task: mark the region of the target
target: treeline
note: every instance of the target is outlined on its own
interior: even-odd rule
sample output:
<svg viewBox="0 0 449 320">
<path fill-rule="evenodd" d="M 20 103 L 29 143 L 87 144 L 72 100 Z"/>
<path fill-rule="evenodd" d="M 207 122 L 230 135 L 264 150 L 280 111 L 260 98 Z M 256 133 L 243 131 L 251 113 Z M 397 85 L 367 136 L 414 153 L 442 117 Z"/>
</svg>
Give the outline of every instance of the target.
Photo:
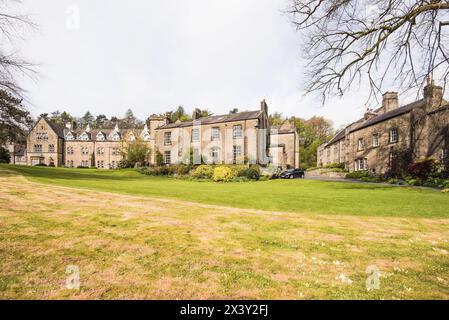
<svg viewBox="0 0 449 320">
<path fill-rule="evenodd" d="M 315 116 L 307 120 L 297 117 L 292 117 L 288 118 L 284 117 L 280 113 L 276 113 L 270 116 L 270 125 L 282 125 L 287 120 L 295 124 L 295 126 L 299 135 L 300 143 L 300 163 L 305 168 L 316 166 L 317 160 L 317 150 L 320 145 L 330 140 L 334 134 L 333 123 L 323 117 Z"/>
<path fill-rule="evenodd" d="M 68 123 L 72 124 L 72 128 L 76 129 L 79 128 L 84 128 L 89 124 L 92 129 L 105 128 L 113 128 L 118 123 L 121 128 L 134 128 L 143 127 L 144 123 L 148 122 L 149 118 L 144 120 L 138 119 L 134 114 L 132 110 L 128 109 L 123 117 L 113 116 L 109 118 L 105 114 L 93 115 L 89 110 L 81 117 L 72 116 L 68 111 L 61 111 L 57 110 L 49 114 L 41 114 L 41 117 L 45 117 L 57 124 L 65 126 Z M 181 121 L 183 122 L 192 120 L 192 116 L 186 113 L 184 107 L 180 106 L 174 110 L 157 116 L 167 116 L 171 122 Z M 202 118 L 213 114 L 208 110 L 201 110 L 200 115 Z"/>
</svg>

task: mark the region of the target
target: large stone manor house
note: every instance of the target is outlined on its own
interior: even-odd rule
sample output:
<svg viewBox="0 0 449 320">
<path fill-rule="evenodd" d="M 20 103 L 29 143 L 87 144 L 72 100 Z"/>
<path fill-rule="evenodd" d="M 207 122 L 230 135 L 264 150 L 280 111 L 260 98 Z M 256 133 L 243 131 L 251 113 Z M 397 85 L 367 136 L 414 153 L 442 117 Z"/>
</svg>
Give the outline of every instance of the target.
<svg viewBox="0 0 449 320">
<path fill-rule="evenodd" d="M 448 163 L 449 151 L 449 103 L 443 97 L 443 89 L 428 78 L 427 84 L 424 89 L 422 99 L 409 104 L 400 106 L 397 92 L 388 92 L 383 95 L 382 106 L 375 110 L 367 110 L 364 117 L 340 130 L 330 141 L 320 146 L 317 152 L 317 166 L 321 167 L 333 163 L 343 164 L 348 171 L 369 171 L 375 173 L 384 173 L 394 166 L 398 152 L 408 150 L 412 156 L 412 160 L 427 158 L 439 159 L 443 164 Z"/>
<path fill-rule="evenodd" d="M 43 117 L 38 120 L 27 136 L 27 145 L 22 158 L 27 165 L 43 165 L 74 168 L 79 167 L 94 167 L 102 169 L 116 169 L 123 158 L 122 150 L 125 144 L 131 141 L 139 140 L 149 145 L 150 152 L 148 162 L 154 166 L 157 162 L 157 154 L 161 154 L 165 165 L 184 163 L 190 161 L 192 152 L 197 156 L 196 163 L 227 164 L 240 162 L 266 164 L 270 163 L 282 168 L 299 167 L 299 140 L 295 126 L 287 122 L 278 127 L 270 127 L 268 116 L 268 106 L 264 99 L 259 110 L 231 113 L 224 115 L 200 117 L 200 110 L 195 109 L 192 121 L 171 123 L 166 116 L 151 116 L 143 128 L 123 128 L 117 123 L 113 129 L 92 129 L 88 127 L 75 130 L 69 125 L 62 127 Z"/>
</svg>

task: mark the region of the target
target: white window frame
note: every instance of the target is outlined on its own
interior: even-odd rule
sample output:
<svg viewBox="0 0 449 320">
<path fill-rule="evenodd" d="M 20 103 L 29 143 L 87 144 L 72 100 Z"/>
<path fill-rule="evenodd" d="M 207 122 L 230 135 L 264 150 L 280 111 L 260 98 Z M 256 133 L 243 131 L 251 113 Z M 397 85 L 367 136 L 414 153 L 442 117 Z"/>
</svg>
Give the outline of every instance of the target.
<svg viewBox="0 0 449 320">
<path fill-rule="evenodd" d="M 199 142 L 200 140 L 200 133 L 199 129 L 192 129 L 192 142 Z"/>
<path fill-rule="evenodd" d="M 398 128 L 391 128 L 389 132 L 389 142 L 392 143 L 397 143 L 399 140 L 399 135 Z"/>
<path fill-rule="evenodd" d="M 171 165 L 171 151 L 165 151 L 164 154 L 164 164 L 167 165 Z"/>
<path fill-rule="evenodd" d="M 374 135 L 373 133 L 372 140 L 372 146 L 375 147 L 379 147 L 380 145 L 380 137 L 379 133 L 375 133 Z"/>
<path fill-rule="evenodd" d="M 220 155 L 219 150 L 220 152 L 219 147 L 212 147 L 210 153 L 212 162 L 215 163 L 219 161 L 219 157 Z"/>
<path fill-rule="evenodd" d="M 214 127 L 212 128 L 211 129 L 211 141 L 219 141 L 220 139 L 220 128 L 218 127 Z"/>
<path fill-rule="evenodd" d="M 368 166 L 367 159 L 365 158 L 360 158 L 356 160 L 355 169 L 357 171 L 366 171 L 368 170 Z"/>
<path fill-rule="evenodd" d="M 363 138 L 359 138 L 357 142 L 357 150 L 360 151 L 364 150 L 365 148 L 364 140 Z"/>
<path fill-rule="evenodd" d="M 165 132 L 164 135 L 164 145 L 167 146 L 172 145 L 172 133 L 170 132 Z"/>
<path fill-rule="evenodd" d="M 236 125 L 234 126 L 233 127 L 233 139 L 239 139 L 243 138 L 243 126 L 241 125 Z"/>
<path fill-rule="evenodd" d="M 233 148 L 233 160 L 235 161 L 240 157 L 244 154 L 243 153 L 242 146 L 240 145 L 234 145 Z"/>
</svg>

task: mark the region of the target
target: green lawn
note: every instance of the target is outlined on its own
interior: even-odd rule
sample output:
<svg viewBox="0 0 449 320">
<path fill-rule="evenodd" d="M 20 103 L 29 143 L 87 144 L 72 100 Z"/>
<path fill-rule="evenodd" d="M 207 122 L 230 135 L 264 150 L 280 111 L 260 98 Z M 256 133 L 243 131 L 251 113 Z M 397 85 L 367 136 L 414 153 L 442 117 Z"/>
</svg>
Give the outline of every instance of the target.
<svg viewBox="0 0 449 320">
<path fill-rule="evenodd" d="M 348 183 L 334 183 L 315 181 L 274 181 L 232 184 L 218 184 L 147 177 L 132 171 L 100 171 L 0 166 L 0 299 L 445 299 L 449 299 L 449 242 L 448 195 L 431 190 Z M 67 266 L 77 266 L 80 272 L 80 289 L 74 290 L 66 287 Z M 376 290 L 367 290 L 368 271 L 376 267 L 379 286 Z M 290 211 L 278 212 L 231 208 L 235 206 Z M 206 203 L 223 204 L 227 206 L 212 206 L 166 198 L 176 198 Z M 97 192 L 92 189 L 114 192 Z"/>
<path fill-rule="evenodd" d="M 166 198 L 173 198 L 208 204 L 213 204 L 244 208 L 303 213 L 336 214 L 367 216 L 424 217 L 440 218 L 449 217 L 449 195 L 435 190 L 420 188 L 413 188 L 346 182 L 330 182 L 306 180 L 280 180 L 253 182 L 220 184 L 209 182 L 200 182 L 161 177 L 153 177 L 145 176 L 133 170 L 112 171 L 96 170 L 14 166 L 2 165 L 1 167 L 18 172 L 32 181 L 49 184 L 126 194 Z"/>
</svg>

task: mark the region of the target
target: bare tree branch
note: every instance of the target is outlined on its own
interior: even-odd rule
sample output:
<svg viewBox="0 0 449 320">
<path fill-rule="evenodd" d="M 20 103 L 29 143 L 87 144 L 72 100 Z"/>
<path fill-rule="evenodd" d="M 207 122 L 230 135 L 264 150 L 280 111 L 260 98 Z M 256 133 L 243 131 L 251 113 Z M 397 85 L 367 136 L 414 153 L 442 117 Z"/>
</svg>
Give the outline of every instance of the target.
<svg viewBox="0 0 449 320">
<path fill-rule="evenodd" d="M 371 90 L 369 99 L 378 95 L 386 84 L 393 84 L 403 91 L 421 86 L 427 76 L 431 75 L 443 81 L 448 78 L 449 54 L 449 0 L 291 0 L 291 5 L 287 10 L 298 31 L 305 36 L 304 54 L 307 61 L 306 92 L 320 92 L 323 96 L 323 101 L 331 95 L 342 95 L 351 88 L 354 82 L 367 83 Z"/>
</svg>

